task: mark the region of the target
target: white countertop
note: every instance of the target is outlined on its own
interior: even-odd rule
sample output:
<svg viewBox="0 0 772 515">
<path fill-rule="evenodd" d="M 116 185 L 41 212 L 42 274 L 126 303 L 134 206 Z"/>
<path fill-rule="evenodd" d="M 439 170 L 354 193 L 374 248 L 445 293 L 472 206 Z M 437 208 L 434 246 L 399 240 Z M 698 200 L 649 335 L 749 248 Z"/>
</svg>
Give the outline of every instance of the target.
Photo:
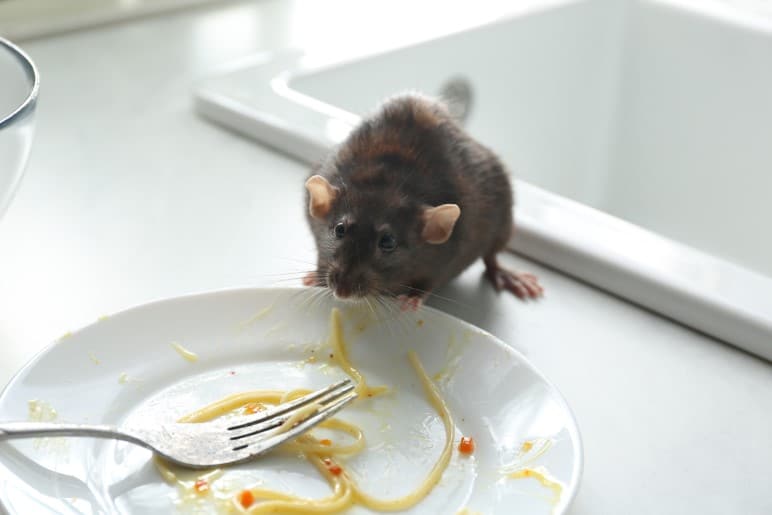
<svg viewBox="0 0 772 515">
<path fill-rule="evenodd" d="M 301 164 L 196 118 L 191 107 L 191 85 L 228 61 L 260 51 L 324 42 L 325 30 L 307 31 L 325 10 L 307 11 L 310 2 L 267 1 L 223 5 L 22 43 L 41 69 L 42 80 L 36 137 L 27 173 L 16 198 L 0 224 L 0 385 L 50 341 L 103 315 L 157 298 L 226 287 L 285 284 L 276 274 L 307 269 L 314 258 L 313 245 L 303 219 L 302 182 L 308 170 Z M 772 365 L 536 264 L 508 255 L 503 261 L 538 273 L 547 289 L 546 299 L 526 305 L 507 295 L 497 297 L 481 279 L 482 265 L 477 265 L 440 293 L 457 301 L 434 300 L 432 304 L 486 329 L 519 349 L 559 387 L 574 410 L 583 436 L 586 460 L 583 482 L 571 514 L 715 513 L 772 514 Z M 326 30 L 363 31 L 332 19 Z"/>
</svg>

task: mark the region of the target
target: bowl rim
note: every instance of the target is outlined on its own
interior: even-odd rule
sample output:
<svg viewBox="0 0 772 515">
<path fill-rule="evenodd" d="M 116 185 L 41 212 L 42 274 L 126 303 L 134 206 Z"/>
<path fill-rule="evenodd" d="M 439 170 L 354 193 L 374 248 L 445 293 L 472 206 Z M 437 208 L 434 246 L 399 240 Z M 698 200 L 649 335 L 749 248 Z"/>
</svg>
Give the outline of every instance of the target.
<svg viewBox="0 0 772 515">
<path fill-rule="evenodd" d="M 38 70 L 31 58 L 20 48 L 5 38 L 0 37 L 0 47 L 6 48 L 17 59 L 24 69 L 27 76 L 31 81 L 32 85 L 28 94 L 24 101 L 13 111 L 7 116 L 0 119 L 0 129 L 7 127 L 33 110 L 36 104 L 38 95 L 40 78 Z"/>
</svg>

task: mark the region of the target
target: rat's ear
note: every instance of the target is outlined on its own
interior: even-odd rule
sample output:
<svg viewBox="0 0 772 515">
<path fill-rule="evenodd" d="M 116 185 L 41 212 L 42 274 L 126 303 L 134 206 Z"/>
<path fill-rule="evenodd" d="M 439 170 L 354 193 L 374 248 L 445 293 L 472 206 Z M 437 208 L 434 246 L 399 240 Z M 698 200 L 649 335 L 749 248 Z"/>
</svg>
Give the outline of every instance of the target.
<svg viewBox="0 0 772 515">
<path fill-rule="evenodd" d="M 329 212 L 333 203 L 337 196 L 339 191 L 336 187 L 332 186 L 325 178 L 320 175 L 314 175 L 306 181 L 305 186 L 309 193 L 309 212 L 312 217 L 318 219 L 324 218 Z"/>
<path fill-rule="evenodd" d="M 446 242 L 451 236 L 454 226 L 460 215 L 460 209 L 458 205 L 454 204 L 445 204 L 438 206 L 424 209 L 422 216 L 424 224 L 422 232 L 422 238 L 427 242 L 433 244 L 441 244 Z"/>
</svg>

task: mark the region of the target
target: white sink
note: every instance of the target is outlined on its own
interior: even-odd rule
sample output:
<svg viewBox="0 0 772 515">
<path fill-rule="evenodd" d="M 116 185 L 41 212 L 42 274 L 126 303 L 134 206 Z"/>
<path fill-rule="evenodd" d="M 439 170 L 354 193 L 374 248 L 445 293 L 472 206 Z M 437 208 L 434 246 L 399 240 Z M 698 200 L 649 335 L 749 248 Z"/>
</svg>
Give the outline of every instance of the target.
<svg viewBox="0 0 772 515">
<path fill-rule="evenodd" d="M 612 0 L 518 2 L 502 20 L 367 56 L 322 63 L 312 55 L 260 56 L 204 83 L 197 89 L 197 109 L 202 115 L 310 163 L 344 138 L 350 128 L 383 97 L 411 88 L 438 95 L 449 83 L 468 86 L 472 94 L 467 129 L 501 155 L 516 177 L 518 235 L 512 240 L 513 249 L 768 359 L 772 359 L 772 241 L 765 223 L 772 220 L 772 37 L 772 18 L 749 9 L 758 4 L 713 0 Z"/>
</svg>

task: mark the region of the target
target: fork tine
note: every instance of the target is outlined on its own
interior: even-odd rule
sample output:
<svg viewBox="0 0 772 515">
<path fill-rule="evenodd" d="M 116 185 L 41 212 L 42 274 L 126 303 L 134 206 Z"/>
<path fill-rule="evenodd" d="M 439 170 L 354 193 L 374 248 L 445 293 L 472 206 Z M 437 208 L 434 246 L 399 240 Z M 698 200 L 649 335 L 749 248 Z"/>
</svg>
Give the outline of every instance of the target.
<svg viewBox="0 0 772 515">
<path fill-rule="evenodd" d="M 239 454 L 233 461 L 244 461 L 261 454 L 284 442 L 297 436 L 333 415 L 357 397 L 356 392 L 349 392 L 349 393 L 321 409 L 291 428 L 285 432 L 267 437 L 259 434 L 253 438 L 242 442 L 237 446 L 232 449 Z"/>
<path fill-rule="evenodd" d="M 311 403 L 320 405 L 319 411 L 326 409 L 328 405 L 337 399 L 355 389 L 355 385 L 350 382 L 332 390 L 326 388 L 321 395 L 305 396 L 313 399 L 309 402 L 307 402 L 291 407 L 294 409 L 286 410 L 280 414 L 258 423 L 241 424 L 228 429 L 234 433 L 230 437 L 231 440 L 237 440 L 256 435 L 275 428 L 283 424 L 286 420 Z M 237 429 L 244 429 L 244 432 L 238 432 Z"/>
<path fill-rule="evenodd" d="M 322 397 L 326 394 L 344 388 L 348 392 L 353 384 L 351 379 L 345 379 L 327 387 L 308 394 L 292 401 L 284 403 L 260 413 L 260 414 L 244 422 L 228 427 L 227 430 L 234 430 L 243 428 L 269 420 L 308 404 Z"/>
</svg>

